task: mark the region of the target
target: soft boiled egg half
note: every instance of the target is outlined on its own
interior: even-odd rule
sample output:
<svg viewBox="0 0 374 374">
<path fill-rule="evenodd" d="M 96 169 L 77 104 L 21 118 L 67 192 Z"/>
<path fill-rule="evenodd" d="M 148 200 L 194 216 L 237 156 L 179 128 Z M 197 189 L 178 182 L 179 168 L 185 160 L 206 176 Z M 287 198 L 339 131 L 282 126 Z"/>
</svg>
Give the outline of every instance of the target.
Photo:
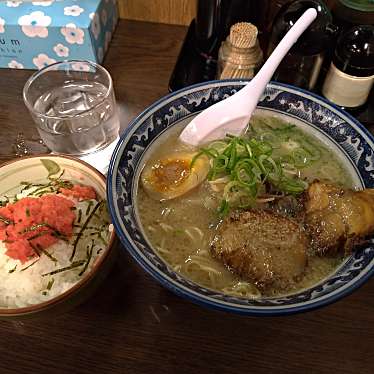
<svg viewBox="0 0 374 374">
<path fill-rule="evenodd" d="M 183 195 L 196 187 L 205 180 L 210 169 L 209 159 L 205 156 L 200 156 L 196 158 L 191 166 L 192 161 L 196 153 L 179 152 L 170 155 L 156 161 L 148 162 L 144 167 L 141 178 L 143 186 L 148 194 L 152 197 L 158 200 L 166 200 L 175 198 Z"/>
</svg>

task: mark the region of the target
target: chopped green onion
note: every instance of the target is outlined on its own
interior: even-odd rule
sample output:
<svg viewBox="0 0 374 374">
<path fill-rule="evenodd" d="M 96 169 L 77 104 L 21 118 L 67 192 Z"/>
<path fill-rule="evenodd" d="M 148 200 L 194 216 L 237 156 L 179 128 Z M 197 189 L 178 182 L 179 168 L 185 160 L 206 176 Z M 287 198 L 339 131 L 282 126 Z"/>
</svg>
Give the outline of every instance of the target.
<svg viewBox="0 0 374 374">
<path fill-rule="evenodd" d="M 237 161 L 237 142 L 234 137 L 231 146 L 230 153 L 230 157 L 229 161 L 227 165 L 227 167 L 229 170 L 233 169 Z"/>
<path fill-rule="evenodd" d="M 20 184 L 25 186 L 21 189 L 20 193 L 21 193 L 26 190 L 33 186 L 31 183 L 25 182 L 20 182 L 22 183 Z"/>
<path fill-rule="evenodd" d="M 293 172 L 293 176 L 287 176 L 283 173 L 288 174 L 300 165 L 305 166 L 314 156 L 309 156 L 309 148 L 302 148 L 307 142 L 296 133 L 295 138 L 290 137 L 290 131 L 294 129 L 294 125 L 288 126 L 283 131 L 276 131 L 271 126 L 261 124 L 267 128 L 264 136 L 251 138 L 244 136 L 239 137 L 227 134 L 225 140 L 212 142 L 195 155 L 191 165 L 203 154 L 208 156 L 211 160 L 211 166 L 207 179 L 212 181 L 216 179 L 228 177 L 229 181 L 224 188 L 222 201 L 218 211 L 220 215 L 227 214 L 231 207 L 247 207 L 254 204 L 260 187 L 267 181 L 280 191 L 295 194 L 303 192 L 307 186 L 307 183 L 298 178 L 298 172 Z M 287 156 L 278 156 L 274 151 L 282 142 L 288 144 L 294 152 Z M 285 162 L 290 165 L 283 172 Z M 313 146 L 310 142 L 311 150 Z"/>
<path fill-rule="evenodd" d="M 224 198 L 221 202 L 221 204 L 218 209 L 218 213 L 221 217 L 225 217 L 228 214 L 229 210 L 229 204 Z"/>
<path fill-rule="evenodd" d="M 54 179 L 52 183 L 55 188 L 60 189 L 58 188 L 72 189 L 74 185 L 73 184 L 72 182 L 65 180 Z"/>
<path fill-rule="evenodd" d="M 12 220 L 8 219 L 5 217 L 0 215 L 0 221 L 6 224 L 7 225 L 14 224 L 14 222 Z"/>
<path fill-rule="evenodd" d="M 190 169 L 192 169 L 198 158 L 202 156 L 205 153 L 201 151 L 195 155 L 192 159 L 190 165 Z"/>
<path fill-rule="evenodd" d="M 15 265 L 14 268 L 10 269 L 8 272 L 8 273 L 12 273 L 16 271 L 17 265 Z"/>
<path fill-rule="evenodd" d="M 174 233 L 177 234 L 184 234 L 185 232 L 186 231 L 181 229 L 178 229 L 174 230 Z"/>
<path fill-rule="evenodd" d="M 295 129 L 296 127 L 296 125 L 290 124 L 285 126 L 274 128 L 273 127 L 273 131 L 280 133 L 290 132 L 290 131 Z"/>
<path fill-rule="evenodd" d="M 6 199 L 4 200 L 0 200 L 0 207 L 5 207 L 9 202 L 9 198 L 6 196 L 2 197 Z"/>
<path fill-rule="evenodd" d="M 225 169 L 229 167 L 229 159 L 227 156 L 223 155 L 218 155 L 220 156 L 215 157 L 213 161 L 213 168 L 215 173 L 223 172 Z"/>
<path fill-rule="evenodd" d="M 204 155 L 213 158 L 217 156 L 218 156 L 218 151 L 212 148 L 206 149 L 208 148 L 201 148 L 200 152 L 197 153 L 192 159 L 190 165 L 190 170 L 192 169 L 196 162 L 198 158 L 199 158 Z"/>
<path fill-rule="evenodd" d="M 300 179 L 293 179 L 286 177 L 284 177 L 278 187 L 285 192 L 287 192 L 293 194 L 297 194 L 301 193 L 308 187 L 308 183 L 303 181 Z"/>
<path fill-rule="evenodd" d="M 19 234 L 23 234 L 29 232 L 31 232 L 43 227 L 51 228 L 49 224 L 44 222 L 42 223 L 36 224 L 26 228 L 19 232 Z"/>
<path fill-rule="evenodd" d="M 50 280 L 49 281 L 46 288 L 47 290 L 51 290 L 52 287 L 54 283 L 54 278 L 53 278 Z"/>
<path fill-rule="evenodd" d="M 307 151 L 302 148 L 297 148 L 292 152 L 292 156 L 294 160 L 294 164 L 296 167 L 303 168 L 309 165 L 311 162 L 312 161 L 311 156 Z"/>
<path fill-rule="evenodd" d="M 224 150 L 227 146 L 227 143 L 223 141 L 214 141 L 209 145 L 210 149 L 213 149 L 217 151 L 218 153 L 218 154 Z"/>
</svg>

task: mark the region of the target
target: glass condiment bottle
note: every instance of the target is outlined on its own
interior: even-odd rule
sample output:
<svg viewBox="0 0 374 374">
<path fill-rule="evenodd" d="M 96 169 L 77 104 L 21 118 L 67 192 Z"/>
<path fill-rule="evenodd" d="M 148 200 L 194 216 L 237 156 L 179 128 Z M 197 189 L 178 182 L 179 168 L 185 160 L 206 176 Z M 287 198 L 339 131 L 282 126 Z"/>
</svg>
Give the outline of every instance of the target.
<svg viewBox="0 0 374 374">
<path fill-rule="evenodd" d="M 257 28 L 253 24 L 246 22 L 240 22 L 230 27 L 230 33 L 226 40 L 222 42 L 218 55 L 217 78 L 219 79 L 242 78 L 252 78 L 260 67 L 263 60 L 263 54 L 257 38 L 258 32 Z"/>
<path fill-rule="evenodd" d="M 335 0 L 329 2 L 331 5 L 331 11 L 333 18 L 333 22 L 338 31 L 336 38 L 342 33 L 355 26 L 367 24 L 372 24 L 374 20 L 374 0 Z M 320 90 L 321 90 L 332 60 L 336 43 L 336 39 L 333 47 L 328 49 L 325 55 L 324 62 L 322 66 L 319 79 L 317 84 Z"/>
<path fill-rule="evenodd" d="M 374 23 L 374 0 L 334 0 L 332 7 L 332 13 L 334 21 L 334 24 L 338 26 L 340 33 L 345 31 L 355 26 L 362 25 L 370 25 Z"/>
<path fill-rule="evenodd" d="M 297 0 L 282 6 L 274 21 L 268 51 L 269 56 L 274 48 L 302 14 L 306 10 L 311 7 L 315 8 L 318 14 L 316 19 L 298 40 L 282 61 L 275 73 L 273 77 L 274 80 L 295 85 L 299 87 L 311 90 L 315 88 L 321 68 L 326 52 L 333 44 L 337 30 L 332 21 L 332 16 L 329 10 L 322 0 Z"/>
<path fill-rule="evenodd" d="M 349 111 L 357 112 L 359 108 L 362 108 L 366 102 L 374 81 L 374 26 L 370 25 L 360 25 L 352 28 L 341 34 L 338 40 L 330 67 L 322 88 L 322 92 L 325 97 L 334 103 Z"/>
</svg>

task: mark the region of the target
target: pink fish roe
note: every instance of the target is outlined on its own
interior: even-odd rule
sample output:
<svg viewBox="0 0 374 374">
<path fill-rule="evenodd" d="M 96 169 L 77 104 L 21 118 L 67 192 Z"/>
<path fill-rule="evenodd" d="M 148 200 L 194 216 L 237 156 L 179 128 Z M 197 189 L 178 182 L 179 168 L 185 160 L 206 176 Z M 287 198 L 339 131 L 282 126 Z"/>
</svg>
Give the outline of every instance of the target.
<svg viewBox="0 0 374 374">
<path fill-rule="evenodd" d="M 26 197 L 14 203 L 9 204 L 5 207 L 0 208 L 0 240 L 4 240 L 7 250 L 5 254 L 12 258 L 19 260 L 23 263 L 28 261 L 37 254 L 35 248 L 45 249 L 58 241 L 63 236 L 67 238 L 71 237 L 73 229 L 73 223 L 75 219 L 75 214 L 73 210 L 74 202 L 62 196 L 56 195 L 46 195 L 37 198 L 33 197 Z"/>
</svg>

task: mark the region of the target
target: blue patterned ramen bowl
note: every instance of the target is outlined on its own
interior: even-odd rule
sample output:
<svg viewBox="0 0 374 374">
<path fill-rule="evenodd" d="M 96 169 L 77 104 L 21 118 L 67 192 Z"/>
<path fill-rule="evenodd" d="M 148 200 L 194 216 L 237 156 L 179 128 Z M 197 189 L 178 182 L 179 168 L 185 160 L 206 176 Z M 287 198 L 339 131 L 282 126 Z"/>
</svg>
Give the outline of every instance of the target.
<svg viewBox="0 0 374 374">
<path fill-rule="evenodd" d="M 136 194 L 142 161 L 149 148 L 161 135 L 184 122 L 186 124 L 195 115 L 202 110 L 234 93 L 246 83 L 244 81 L 214 81 L 192 86 L 166 96 L 149 107 L 132 122 L 123 134 L 112 157 L 107 180 L 107 194 L 111 215 L 118 235 L 124 247 L 144 269 L 164 286 L 179 295 L 199 304 L 222 310 L 251 315 L 278 315 L 310 310 L 333 302 L 350 293 L 368 280 L 374 270 L 374 244 L 369 243 L 366 247 L 358 249 L 339 266 L 334 273 L 311 288 L 289 295 L 273 298 L 250 299 L 233 296 L 200 286 L 176 272 L 153 250 L 146 237 L 140 223 L 136 207 Z M 347 167 L 351 177 L 358 188 L 374 188 L 374 140 L 365 128 L 353 118 L 321 98 L 305 91 L 290 86 L 272 83 L 268 85 L 258 105 L 259 112 L 270 115 L 276 115 L 298 125 L 324 142 Z"/>
</svg>

